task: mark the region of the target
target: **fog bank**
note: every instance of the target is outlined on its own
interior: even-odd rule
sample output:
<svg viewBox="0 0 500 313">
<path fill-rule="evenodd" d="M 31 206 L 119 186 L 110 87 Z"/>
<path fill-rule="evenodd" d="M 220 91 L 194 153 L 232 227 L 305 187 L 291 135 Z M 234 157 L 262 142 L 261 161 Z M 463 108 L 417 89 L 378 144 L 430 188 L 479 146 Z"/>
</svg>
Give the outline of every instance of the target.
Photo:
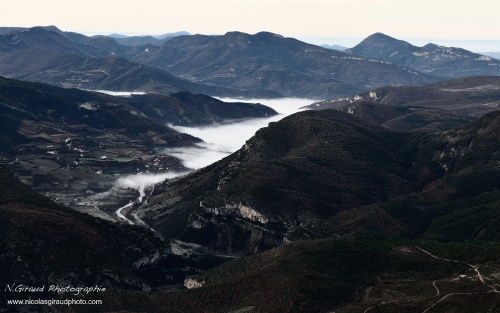
<svg viewBox="0 0 500 313">
<path fill-rule="evenodd" d="M 281 114 L 268 118 L 258 118 L 235 121 L 222 124 L 216 124 L 200 127 L 188 127 L 168 125 L 181 133 L 187 133 L 200 138 L 204 141 L 192 147 L 176 148 L 170 148 L 163 152 L 178 158 L 182 161 L 184 166 L 193 170 L 207 166 L 218 161 L 241 148 L 247 140 L 253 136 L 258 129 L 265 127 L 271 122 L 277 121 L 291 114 L 302 111 L 300 108 L 315 102 L 315 100 L 290 98 L 284 99 L 245 99 L 247 100 L 237 99 L 221 98 L 221 100 L 228 102 L 243 102 L 260 103 L 269 106 Z M 140 194 L 138 199 L 140 203 L 145 195 L 145 190 L 156 184 L 172 178 L 187 174 L 187 172 L 169 172 L 159 174 L 149 174 L 141 173 L 118 178 L 114 185 L 117 187 L 127 187 L 137 190 Z M 122 96 L 132 94 L 129 92 L 121 92 Z"/>
<path fill-rule="evenodd" d="M 140 194 L 138 199 L 140 203 L 145 195 L 145 190 L 150 187 L 165 180 L 165 179 L 169 179 L 186 174 L 188 172 L 165 172 L 167 173 L 155 174 L 143 174 L 145 173 L 130 175 L 123 177 L 119 178 L 115 183 L 115 187 L 124 187 L 133 189 L 137 190 Z"/>
<path fill-rule="evenodd" d="M 197 169 L 211 164 L 240 149 L 248 139 L 252 137 L 258 129 L 265 127 L 271 122 L 278 121 L 287 116 L 297 112 L 302 111 L 301 107 L 309 105 L 317 101 L 310 99 L 299 99 L 295 98 L 275 99 L 244 99 L 220 98 L 220 100 L 227 102 L 239 102 L 260 103 L 272 108 L 280 114 L 269 118 L 257 118 L 199 127 L 189 127 L 170 125 L 169 126 L 180 132 L 189 134 L 201 138 L 204 142 L 193 147 L 185 148 L 176 148 L 166 149 L 165 153 L 176 157 L 182 160 L 184 166 L 193 169 Z"/>
<path fill-rule="evenodd" d="M 131 92 L 127 91 L 118 91 L 100 90 L 88 90 L 90 91 L 102 93 L 107 94 L 113 96 L 129 97 L 132 95 L 142 95 L 146 94 L 145 92 L 135 91 Z"/>
</svg>

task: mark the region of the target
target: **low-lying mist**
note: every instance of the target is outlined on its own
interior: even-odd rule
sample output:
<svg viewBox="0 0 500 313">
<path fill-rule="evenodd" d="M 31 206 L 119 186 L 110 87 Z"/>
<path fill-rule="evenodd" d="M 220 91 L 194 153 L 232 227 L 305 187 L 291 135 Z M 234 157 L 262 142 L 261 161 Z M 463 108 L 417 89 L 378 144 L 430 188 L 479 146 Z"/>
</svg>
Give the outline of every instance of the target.
<svg viewBox="0 0 500 313">
<path fill-rule="evenodd" d="M 248 139 L 252 137 L 258 129 L 265 127 L 271 122 L 277 121 L 287 116 L 302 110 L 301 108 L 316 101 L 309 99 L 285 98 L 287 99 L 245 99 L 244 102 L 259 103 L 269 106 L 281 114 L 268 118 L 260 118 L 248 119 L 220 124 L 216 124 L 200 127 L 189 127 L 170 125 L 169 126 L 180 132 L 189 134 L 202 139 L 204 143 L 199 144 L 195 147 L 183 148 L 175 148 L 167 149 L 165 153 L 172 155 L 182 160 L 184 166 L 193 169 L 197 169 L 211 164 L 240 149 Z M 241 102 L 241 99 L 219 98 L 226 102 Z"/>
<path fill-rule="evenodd" d="M 132 95 L 144 95 L 145 93 L 146 92 L 134 91 L 133 92 L 127 91 L 119 91 L 101 90 L 89 90 L 92 91 L 107 94 L 113 96 L 129 97 Z"/>
<path fill-rule="evenodd" d="M 267 100 L 269 99 L 237 99 L 221 98 L 221 100 L 228 102 L 243 102 L 260 103 L 269 106 L 281 114 L 268 118 L 260 118 L 248 119 L 200 127 L 188 127 L 169 125 L 171 127 L 180 132 L 189 134 L 201 138 L 204 142 L 193 147 L 181 148 L 174 148 L 166 149 L 164 153 L 177 157 L 182 161 L 184 166 L 193 170 L 207 166 L 218 161 L 241 148 L 247 140 L 253 136 L 258 129 L 265 127 L 271 122 L 277 121 L 291 114 L 301 111 L 301 107 L 311 104 L 316 100 L 308 99 L 300 99 L 292 98 Z M 116 187 L 126 187 L 138 190 L 140 194 L 139 201 L 145 196 L 145 190 L 155 184 L 188 173 L 172 172 L 168 172 L 160 174 L 137 174 L 119 178 L 116 182 Z"/>
<path fill-rule="evenodd" d="M 169 172 L 158 174 L 145 174 L 143 173 L 125 176 L 118 179 L 115 184 L 118 187 L 124 187 L 134 189 L 138 191 L 140 195 L 138 199 L 140 203 L 145 195 L 145 190 L 150 187 L 167 179 L 175 178 L 176 177 L 187 174 L 187 172 L 173 172 L 169 171 Z"/>
</svg>

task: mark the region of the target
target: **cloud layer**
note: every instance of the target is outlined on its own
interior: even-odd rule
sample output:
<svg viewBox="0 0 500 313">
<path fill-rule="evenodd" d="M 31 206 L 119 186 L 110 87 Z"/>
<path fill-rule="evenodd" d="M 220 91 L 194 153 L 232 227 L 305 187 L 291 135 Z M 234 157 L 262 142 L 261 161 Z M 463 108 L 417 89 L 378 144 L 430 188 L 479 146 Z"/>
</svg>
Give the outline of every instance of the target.
<svg viewBox="0 0 500 313">
<path fill-rule="evenodd" d="M 182 160 L 184 166 L 193 169 L 197 169 L 211 164 L 236 151 L 242 147 L 246 141 L 252 137 L 258 129 L 265 127 L 271 122 L 277 121 L 291 114 L 301 111 L 301 107 L 311 104 L 315 100 L 307 99 L 285 98 L 287 99 L 245 99 L 246 102 L 260 103 L 269 106 L 281 114 L 268 118 L 258 118 L 213 125 L 201 127 L 185 127 L 172 125 L 168 125 L 181 133 L 187 133 L 202 139 L 204 143 L 199 144 L 195 147 L 166 149 L 164 152 Z M 241 99 L 235 99 L 223 98 L 222 101 L 232 102 L 241 101 Z"/>
</svg>

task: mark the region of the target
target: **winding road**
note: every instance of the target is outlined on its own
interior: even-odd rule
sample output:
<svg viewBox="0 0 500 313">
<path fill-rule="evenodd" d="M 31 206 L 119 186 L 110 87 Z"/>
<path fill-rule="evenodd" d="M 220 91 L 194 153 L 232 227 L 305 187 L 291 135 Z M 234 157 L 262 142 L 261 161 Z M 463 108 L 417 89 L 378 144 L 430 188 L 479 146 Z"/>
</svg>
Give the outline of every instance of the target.
<svg viewBox="0 0 500 313">
<path fill-rule="evenodd" d="M 441 293 L 440 289 L 437 285 L 438 280 L 434 280 L 432 284 L 436 291 L 436 295 L 434 296 L 403 300 L 383 301 L 366 309 L 363 313 L 366 313 L 375 308 L 379 306 L 394 303 L 400 303 L 416 301 L 431 298 L 440 297 L 437 301 L 436 301 L 430 306 L 425 309 L 422 313 L 426 313 L 428 312 L 439 303 L 443 301 L 452 296 L 459 295 L 471 295 L 474 293 L 448 293 L 441 297 Z M 480 282 L 491 290 L 486 293 L 495 293 L 500 294 L 500 292 L 494 286 L 487 283 L 483 275 L 479 270 L 478 266 L 462 261 L 453 260 L 439 257 L 434 255 L 428 251 L 421 248 L 415 245 L 414 247 L 424 253 L 435 259 L 447 262 L 458 263 L 466 264 L 475 271 Z"/>
<path fill-rule="evenodd" d="M 127 222 L 132 225 L 134 225 L 134 222 L 129 219 L 124 215 L 122 214 L 122 210 L 124 210 L 126 208 L 133 206 L 133 204 L 135 203 L 131 202 L 130 203 L 126 205 L 119 208 L 116 212 L 117 216 L 121 219 Z"/>
<path fill-rule="evenodd" d="M 490 285 L 485 281 L 484 277 L 480 272 L 477 265 L 473 265 L 469 263 L 462 261 L 452 260 L 438 257 L 423 249 L 417 246 L 414 247 L 434 258 L 439 260 L 456 263 L 460 263 L 465 264 L 472 268 L 477 274 L 478 278 L 481 282 L 483 284 L 489 288 L 490 289 L 492 289 L 488 292 L 491 292 L 500 293 L 494 286 Z"/>
</svg>

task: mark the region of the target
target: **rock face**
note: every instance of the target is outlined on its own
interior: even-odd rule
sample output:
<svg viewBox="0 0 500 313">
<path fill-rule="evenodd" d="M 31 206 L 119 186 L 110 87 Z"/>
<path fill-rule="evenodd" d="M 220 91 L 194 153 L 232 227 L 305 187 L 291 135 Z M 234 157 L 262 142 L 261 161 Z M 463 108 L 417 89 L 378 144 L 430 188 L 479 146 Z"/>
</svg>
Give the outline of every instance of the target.
<svg viewBox="0 0 500 313">
<path fill-rule="evenodd" d="M 423 73 L 439 77 L 443 79 L 468 76 L 493 75 L 500 75 L 500 61 L 489 56 L 478 54 L 464 49 L 451 47 L 445 47 L 430 43 L 422 47 L 418 47 L 404 41 L 396 39 L 380 33 L 375 33 L 364 40 L 354 47 L 344 51 L 357 55 L 382 60 L 414 69 Z"/>
</svg>

